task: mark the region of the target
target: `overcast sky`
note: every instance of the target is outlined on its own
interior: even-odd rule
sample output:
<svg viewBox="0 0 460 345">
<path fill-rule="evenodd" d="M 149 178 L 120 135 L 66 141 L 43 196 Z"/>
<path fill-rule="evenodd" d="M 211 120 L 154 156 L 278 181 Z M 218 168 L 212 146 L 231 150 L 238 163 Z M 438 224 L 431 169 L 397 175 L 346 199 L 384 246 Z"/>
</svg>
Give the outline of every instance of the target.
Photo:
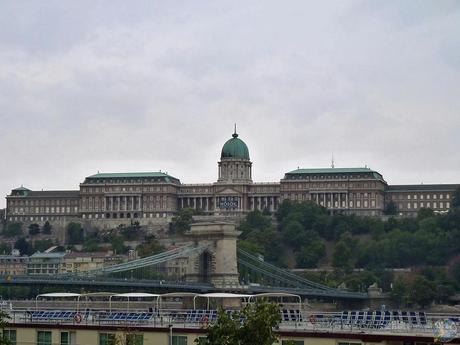
<svg viewBox="0 0 460 345">
<path fill-rule="evenodd" d="M 337 167 L 369 166 L 383 174 L 388 183 L 460 183 L 460 1 L 387 1 L 267 1 L 131 1 L 38 1 L 2 0 L 0 4 L 0 186 L 0 208 L 5 206 L 4 196 L 21 184 L 31 189 L 76 189 L 86 176 L 99 172 L 165 171 L 187 183 L 215 182 L 221 147 L 231 135 L 236 121 L 239 135 L 249 147 L 255 181 L 279 181 L 283 174 L 298 167 L 329 167 L 333 152 Z"/>
</svg>

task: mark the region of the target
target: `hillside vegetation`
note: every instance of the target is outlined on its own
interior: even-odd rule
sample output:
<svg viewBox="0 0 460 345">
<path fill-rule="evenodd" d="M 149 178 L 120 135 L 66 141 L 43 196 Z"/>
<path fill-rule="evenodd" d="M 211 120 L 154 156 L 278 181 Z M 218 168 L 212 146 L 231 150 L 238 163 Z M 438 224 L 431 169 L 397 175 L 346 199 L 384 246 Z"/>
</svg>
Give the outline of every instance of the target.
<svg viewBox="0 0 460 345">
<path fill-rule="evenodd" d="M 274 218 L 267 214 L 257 211 L 251 212 L 241 224 L 239 228 L 242 233 L 239 245 L 243 249 L 263 255 L 266 261 L 289 268 L 320 268 L 325 272 L 314 274 L 310 273 L 309 278 L 334 286 L 344 283 L 353 290 L 363 290 L 376 281 L 385 290 L 390 291 L 392 286 L 403 291 L 399 294 L 408 295 L 414 280 L 431 291 L 434 299 L 443 300 L 460 288 L 460 262 L 457 257 L 460 252 L 460 208 L 454 208 L 447 214 L 437 215 L 430 209 L 421 209 L 416 217 L 410 218 L 392 217 L 386 220 L 375 217 L 361 217 L 353 215 L 330 215 L 325 208 L 309 202 L 294 202 L 286 200 L 280 206 Z M 410 268 L 411 274 L 398 278 L 387 268 Z"/>
</svg>

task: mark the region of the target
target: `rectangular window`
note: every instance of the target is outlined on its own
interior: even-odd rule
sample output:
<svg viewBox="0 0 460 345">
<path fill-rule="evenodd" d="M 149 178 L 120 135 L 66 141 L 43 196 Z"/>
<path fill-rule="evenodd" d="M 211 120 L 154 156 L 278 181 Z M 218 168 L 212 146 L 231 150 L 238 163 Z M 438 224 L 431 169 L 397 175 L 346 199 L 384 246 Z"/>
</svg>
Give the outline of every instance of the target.
<svg viewBox="0 0 460 345">
<path fill-rule="evenodd" d="M 37 334 L 37 345 L 52 345 L 52 332 L 50 331 L 38 331 Z"/>
<path fill-rule="evenodd" d="M 411 208 L 411 204 L 409 203 L 407 203 L 407 209 L 410 209 Z"/>
<path fill-rule="evenodd" d="M 143 345 L 143 335 L 141 334 L 127 334 L 126 337 L 126 345 Z"/>
<path fill-rule="evenodd" d="M 187 336 L 175 335 L 173 335 L 172 338 L 172 345 L 187 345 Z"/>
<path fill-rule="evenodd" d="M 446 208 L 449 209 L 450 207 L 450 202 L 446 202 Z"/>
<path fill-rule="evenodd" d="M 3 330 L 3 339 L 8 340 L 10 345 L 15 345 L 17 344 L 16 340 L 17 336 L 17 334 L 16 330 L 10 330 L 7 329 Z"/>
<path fill-rule="evenodd" d="M 437 203 L 435 202 L 433 202 L 433 207 L 434 209 L 437 208 Z"/>
<path fill-rule="evenodd" d="M 60 345 L 72 345 L 76 343 L 76 336 L 75 332 L 71 332 L 65 331 L 60 333 Z"/>
<path fill-rule="evenodd" d="M 440 202 L 439 205 L 440 208 L 442 209 L 444 207 L 443 202 Z"/>
<path fill-rule="evenodd" d="M 414 202 L 414 207 L 416 210 L 418 205 L 417 202 Z"/>
<path fill-rule="evenodd" d="M 116 343 L 116 339 L 115 334 L 111 333 L 100 333 L 99 336 L 99 345 L 115 345 Z"/>
<path fill-rule="evenodd" d="M 60 335 L 60 345 L 70 345 L 70 337 L 69 332 L 61 332 Z"/>
</svg>

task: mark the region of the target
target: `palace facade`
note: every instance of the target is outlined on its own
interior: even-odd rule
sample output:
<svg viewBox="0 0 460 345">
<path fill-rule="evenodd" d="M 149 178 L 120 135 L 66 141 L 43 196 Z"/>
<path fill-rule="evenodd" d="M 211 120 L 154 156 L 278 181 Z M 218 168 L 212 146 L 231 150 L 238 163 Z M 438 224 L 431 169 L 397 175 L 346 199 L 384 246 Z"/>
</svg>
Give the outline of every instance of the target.
<svg viewBox="0 0 460 345">
<path fill-rule="evenodd" d="M 399 215 L 415 215 L 420 208 L 430 208 L 439 213 L 446 212 L 450 209 L 452 196 L 459 184 L 413 185 L 388 185 L 380 173 L 369 168 L 341 168 L 297 169 L 286 173 L 279 182 L 255 183 L 252 179 L 252 166 L 247 145 L 235 134 L 224 144 L 218 164 L 218 177 L 216 182 L 207 184 L 182 184 L 179 179 L 162 172 L 126 173 L 100 173 L 86 177 L 78 190 L 60 191 L 33 191 L 21 186 L 13 190 L 7 197 L 6 220 L 13 222 L 64 221 L 78 219 L 96 223 L 102 223 L 114 225 L 134 220 L 146 225 L 155 219 L 167 220 L 181 209 L 188 208 L 199 210 L 205 215 L 238 217 L 253 210 L 264 210 L 272 213 L 276 211 L 283 200 L 304 201 L 312 201 L 325 207 L 333 213 L 341 213 L 374 216 L 383 215 L 388 204 L 393 203 Z"/>
</svg>

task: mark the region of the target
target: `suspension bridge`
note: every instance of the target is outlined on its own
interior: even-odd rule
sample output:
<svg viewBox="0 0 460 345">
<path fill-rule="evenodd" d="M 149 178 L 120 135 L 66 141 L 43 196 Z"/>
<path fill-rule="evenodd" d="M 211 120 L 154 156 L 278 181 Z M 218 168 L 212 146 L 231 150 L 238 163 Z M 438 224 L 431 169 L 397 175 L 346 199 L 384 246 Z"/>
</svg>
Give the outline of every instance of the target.
<svg viewBox="0 0 460 345">
<path fill-rule="evenodd" d="M 17 276 L 4 283 L 21 285 L 82 287 L 87 290 L 113 288 L 119 289 L 138 290 L 208 292 L 233 292 L 256 293 L 283 291 L 311 298 L 342 299 L 366 299 L 368 294 L 347 291 L 330 287 L 311 281 L 289 271 L 266 262 L 260 257 L 236 247 L 238 233 L 233 224 L 221 223 L 204 223 L 193 225 L 183 244 L 161 253 L 123 263 L 82 272 L 57 274 L 53 276 L 40 275 Z"/>
</svg>

